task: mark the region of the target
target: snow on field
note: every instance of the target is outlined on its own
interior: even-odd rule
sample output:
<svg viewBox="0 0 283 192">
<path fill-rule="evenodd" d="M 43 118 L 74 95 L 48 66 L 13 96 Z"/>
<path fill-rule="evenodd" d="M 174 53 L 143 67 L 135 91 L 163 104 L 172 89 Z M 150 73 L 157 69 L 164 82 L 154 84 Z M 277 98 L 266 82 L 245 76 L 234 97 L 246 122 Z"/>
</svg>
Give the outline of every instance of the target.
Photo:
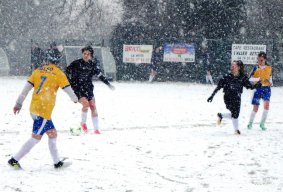
<svg viewBox="0 0 283 192">
<path fill-rule="evenodd" d="M 30 137 L 32 122 L 28 112 L 31 93 L 27 98 L 19 115 L 15 116 L 12 112 L 13 105 L 25 82 L 25 77 L 0 77 L 0 83 L 1 96 L 0 106 L 0 191 L 41 192 L 49 191 L 56 192 L 68 191 L 77 192 L 97 191 L 142 192 L 272 192 L 283 191 L 283 147 L 282 143 L 283 133 L 282 122 L 283 104 L 282 99 L 283 87 L 272 87 L 271 109 L 267 121 L 267 131 L 261 131 L 258 124 L 261 116 L 262 106 L 256 118 L 256 123 L 252 130 L 246 130 L 246 125 L 252 107 L 250 103 L 252 91 L 244 90 L 242 97 L 242 107 L 240 116 L 241 136 L 235 136 L 230 120 L 224 120 L 223 125 L 219 127 L 215 125 L 217 112 L 225 111 L 221 91 L 216 96 L 212 104 L 205 101 L 215 87 L 213 86 L 185 83 L 155 83 L 151 84 L 136 82 L 131 83 L 115 82 L 116 90 L 111 92 L 103 83 L 95 82 L 95 93 L 102 133 L 101 135 L 95 135 L 91 133 L 75 136 L 70 135 L 69 128 L 78 126 L 80 119 L 80 104 L 74 104 L 62 90 L 58 92 L 57 102 L 53 114 L 53 120 L 59 133 L 58 140 L 58 147 L 62 157 L 68 157 L 73 165 L 61 170 L 54 170 L 48 148 L 46 136 L 20 162 L 24 170 L 20 171 L 13 170 L 7 165 L 7 161 L 22 145 Z M 91 122 L 89 118 L 87 126 L 91 127 Z"/>
</svg>

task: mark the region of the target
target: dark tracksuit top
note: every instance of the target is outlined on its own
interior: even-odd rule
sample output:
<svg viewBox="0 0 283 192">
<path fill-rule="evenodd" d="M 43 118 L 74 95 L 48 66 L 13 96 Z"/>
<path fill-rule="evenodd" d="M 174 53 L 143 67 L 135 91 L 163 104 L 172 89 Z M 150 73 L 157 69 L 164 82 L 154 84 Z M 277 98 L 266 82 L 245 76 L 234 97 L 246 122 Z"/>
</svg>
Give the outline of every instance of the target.
<svg viewBox="0 0 283 192">
<path fill-rule="evenodd" d="M 155 70 L 153 71 L 157 71 L 157 63 L 160 62 L 159 53 L 156 53 L 155 50 L 152 54 L 151 64 L 150 65 L 150 69 Z"/>
<path fill-rule="evenodd" d="M 70 82 L 71 86 L 78 98 L 85 97 L 89 100 L 90 100 L 94 97 L 93 90 L 94 87 L 92 81 L 93 76 L 98 76 L 101 81 L 108 85 L 110 85 L 109 81 L 106 78 L 102 73 L 98 65 L 98 61 L 95 59 L 86 62 L 82 59 L 79 59 L 74 61 L 68 66 L 66 70 L 66 74 Z"/>
<path fill-rule="evenodd" d="M 241 102 L 241 95 L 243 91 L 243 87 L 245 87 L 248 89 L 254 89 L 255 87 L 251 83 L 246 75 L 244 75 L 234 76 L 233 74 L 229 73 L 220 79 L 216 88 L 213 93 L 213 95 L 222 88 L 223 88 L 224 96 L 224 102 L 228 110 L 231 111 L 231 116 L 236 119 L 239 117 Z"/>
</svg>

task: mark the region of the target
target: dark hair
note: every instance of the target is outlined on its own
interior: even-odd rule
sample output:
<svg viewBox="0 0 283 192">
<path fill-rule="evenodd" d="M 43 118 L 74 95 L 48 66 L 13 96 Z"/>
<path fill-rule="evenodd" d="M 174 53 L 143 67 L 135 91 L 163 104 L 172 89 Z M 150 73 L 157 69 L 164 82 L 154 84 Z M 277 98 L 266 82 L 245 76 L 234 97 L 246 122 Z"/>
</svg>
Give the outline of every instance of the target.
<svg viewBox="0 0 283 192">
<path fill-rule="evenodd" d="M 262 58 L 267 59 L 267 56 L 265 52 L 262 51 L 258 53 L 258 57 L 264 57 Z"/>
<path fill-rule="evenodd" d="M 89 51 L 90 52 L 92 57 L 93 57 L 94 51 L 92 47 L 91 46 L 87 46 L 83 48 L 82 47 L 82 51 L 81 49 L 82 53 L 85 51 Z"/>
<path fill-rule="evenodd" d="M 57 46 L 56 42 L 54 41 L 50 43 L 50 47 L 53 48 Z"/>
<path fill-rule="evenodd" d="M 46 55 L 46 59 L 48 62 L 56 64 L 60 62 L 60 56 L 58 54 L 57 55 L 53 49 L 48 49 L 45 54 Z"/>
<path fill-rule="evenodd" d="M 232 62 L 235 62 L 240 69 L 239 73 L 240 71 L 240 75 L 244 75 L 245 73 L 245 68 L 243 62 L 240 60 L 236 60 Z"/>
</svg>

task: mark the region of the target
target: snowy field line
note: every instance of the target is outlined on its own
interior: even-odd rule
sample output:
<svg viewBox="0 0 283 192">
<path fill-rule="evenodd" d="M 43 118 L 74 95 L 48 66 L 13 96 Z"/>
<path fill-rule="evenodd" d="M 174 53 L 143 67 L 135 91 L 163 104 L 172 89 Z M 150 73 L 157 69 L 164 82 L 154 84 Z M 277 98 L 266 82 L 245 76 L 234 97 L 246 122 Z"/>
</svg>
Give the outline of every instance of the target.
<svg viewBox="0 0 283 192">
<path fill-rule="evenodd" d="M 241 136 L 234 135 L 231 121 L 224 120 L 222 127 L 216 126 L 216 113 L 222 111 L 226 111 L 220 91 L 215 97 L 213 103 L 207 103 L 206 100 L 213 90 L 214 86 L 185 83 L 155 83 L 151 84 L 135 82 L 131 83 L 121 82 L 115 82 L 116 90 L 111 92 L 103 83 L 95 82 L 95 94 L 102 132 L 101 136 L 90 133 L 76 136 L 69 135 L 69 127 L 79 126 L 80 114 L 80 105 L 72 103 L 66 94 L 59 90 L 56 105 L 52 118 L 59 133 L 58 140 L 58 147 L 62 157 L 68 157 L 73 164 L 69 167 L 58 171 L 53 168 L 46 137 L 25 157 L 21 161 L 24 171 L 13 171 L 6 165 L 10 155 L 17 151 L 26 140 L 30 137 L 32 124 L 28 109 L 31 95 L 27 98 L 19 115 L 15 116 L 12 111 L 16 99 L 25 83 L 25 77 L 0 77 L 0 88 L 2 92 L 0 103 L 0 191 L 8 192 L 13 191 L 29 192 L 66 191 L 79 192 L 84 191 L 161 192 L 268 192 L 283 192 L 283 147 L 282 143 L 283 133 L 282 122 L 283 104 L 282 99 L 283 87 L 273 87 L 266 132 L 261 131 L 258 124 L 261 116 L 262 105 L 256 118 L 253 130 L 245 129 L 252 107 L 250 103 L 252 91 L 244 90 L 240 117 L 240 128 L 242 132 Z M 91 122 L 88 118 L 88 124 L 91 129 Z"/>
</svg>

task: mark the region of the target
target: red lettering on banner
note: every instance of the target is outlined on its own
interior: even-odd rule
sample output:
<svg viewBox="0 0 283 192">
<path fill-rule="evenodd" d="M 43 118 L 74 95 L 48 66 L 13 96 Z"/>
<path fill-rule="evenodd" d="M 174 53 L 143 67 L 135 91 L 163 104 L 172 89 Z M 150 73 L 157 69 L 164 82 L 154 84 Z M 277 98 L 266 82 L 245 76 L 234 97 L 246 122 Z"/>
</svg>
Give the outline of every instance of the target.
<svg viewBox="0 0 283 192">
<path fill-rule="evenodd" d="M 140 47 L 128 46 L 126 46 L 125 49 L 125 51 L 130 52 L 139 52 L 140 51 Z"/>
<path fill-rule="evenodd" d="M 175 54 L 184 54 L 188 52 L 187 48 L 183 47 L 176 47 L 172 49 L 172 52 Z"/>
</svg>

